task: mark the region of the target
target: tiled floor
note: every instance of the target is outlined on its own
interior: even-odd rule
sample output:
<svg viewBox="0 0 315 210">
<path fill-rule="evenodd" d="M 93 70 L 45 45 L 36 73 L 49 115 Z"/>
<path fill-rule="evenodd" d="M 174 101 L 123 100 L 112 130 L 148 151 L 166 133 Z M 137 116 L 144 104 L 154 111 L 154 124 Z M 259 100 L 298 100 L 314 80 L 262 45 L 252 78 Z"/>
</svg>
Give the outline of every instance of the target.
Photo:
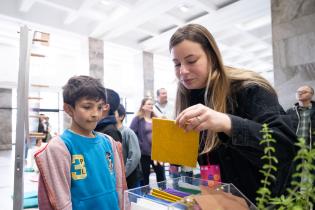
<svg viewBox="0 0 315 210">
<path fill-rule="evenodd" d="M 1 207 L 6 210 L 9 210 L 13 208 L 13 202 L 11 196 L 12 194 L 13 196 L 13 180 L 14 182 L 13 173 L 13 163 L 12 159 L 13 155 L 12 154 L 12 150 L 7 150 L 3 151 L 0 151 L 0 191 L 1 203 Z"/>
<path fill-rule="evenodd" d="M 14 165 L 14 148 L 11 150 L 0 151 L 0 199 L 1 197 L 0 208 L 2 210 L 12 210 L 13 208 L 13 200 L 12 198 L 14 186 L 14 175 L 13 171 Z M 24 174 L 24 192 L 29 192 L 36 191 L 37 189 L 37 182 L 32 181 L 32 180 L 36 180 L 36 173 L 32 173 L 26 172 Z"/>
</svg>

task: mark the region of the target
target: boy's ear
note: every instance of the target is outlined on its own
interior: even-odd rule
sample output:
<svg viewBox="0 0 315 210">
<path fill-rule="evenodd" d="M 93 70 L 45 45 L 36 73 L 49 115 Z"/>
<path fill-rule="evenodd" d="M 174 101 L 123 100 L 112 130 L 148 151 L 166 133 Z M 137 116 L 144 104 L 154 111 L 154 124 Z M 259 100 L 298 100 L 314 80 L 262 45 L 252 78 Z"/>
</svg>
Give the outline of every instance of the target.
<svg viewBox="0 0 315 210">
<path fill-rule="evenodd" d="M 110 105 L 108 104 L 106 104 L 103 106 L 102 117 L 103 118 L 107 116 L 110 109 Z"/>
<path fill-rule="evenodd" d="M 122 123 L 125 117 L 124 114 L 123 116 L 119 116 L 119 119 Z"/>
<path fill-rule="evenodd" d="M 63 107 L 65 112 L 71 117 L 73 117 L 73 107 L 70 105 L 66 103 L 64 103 Z"/>
</svg>

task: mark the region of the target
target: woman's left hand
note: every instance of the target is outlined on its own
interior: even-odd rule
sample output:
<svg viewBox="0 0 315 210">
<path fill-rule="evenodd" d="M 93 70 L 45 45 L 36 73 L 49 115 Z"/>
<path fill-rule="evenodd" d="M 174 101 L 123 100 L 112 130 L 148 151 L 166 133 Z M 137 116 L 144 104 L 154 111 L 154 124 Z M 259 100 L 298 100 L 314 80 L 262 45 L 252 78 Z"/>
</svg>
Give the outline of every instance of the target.
<svg viewBox="0 0 315 210">
<path fill-rule="evenodd" d="M 224 113 L 218 112 L 206 106 L 201 104 L 198 104 L 193 106 L 189 107 L 184 110 L 177 116 L 176 120 L 176 124 L 180 125 L 179 126 L 187 131 L 196 130 L 194 131 L 210 130 L 214 132 L 223 132 L 229 135 L 231 131 L 231 121 L 230 117 L 226 114 Z"/>
</svg>

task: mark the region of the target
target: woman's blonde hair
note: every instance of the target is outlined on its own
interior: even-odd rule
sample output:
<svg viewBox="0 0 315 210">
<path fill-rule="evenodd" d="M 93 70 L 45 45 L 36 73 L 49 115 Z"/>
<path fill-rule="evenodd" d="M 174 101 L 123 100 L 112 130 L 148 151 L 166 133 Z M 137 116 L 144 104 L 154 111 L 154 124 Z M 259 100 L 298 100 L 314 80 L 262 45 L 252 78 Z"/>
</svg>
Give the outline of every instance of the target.
<svg viewBox="0 0 315 210">
<path fill-rule="evenodd" d="M 140 106 L 136 115 L 137 116 L 141 119 L 142 118 L 144 118 L 144 112 L 142 108 L 148 100 L 151 100 L 153 102 L 152 98 L 148 97 L 146 97 L 142 99 Z M 155 113 L 152 111 L 151 115 L 151 119 L 153 117 L 157 117 Z"/>
<path fill-rule="evenodd" d="M 198 24 L 189 24 L 177 30 L 172 36 L 169 43 L 169 51 L 175 46 L 185 40 L 193 41 L 200 44 L 207 56 L 209 64 L 209 73 L 204 96 L 205 105 L 218 112 L 227 113 L 227 99 L 231 94 L 231 87 L 234 84 L 239 83 L 244 87 L 253 84 L 257 84 L 274 93 L 275 92 L 271 85 L 263 78 L 256 73 L 251 71 L 238 69 L 224 66 L 220 52 L 214 39 L 210 32 L 204 27 Z M 178 85 L 175 106 L 175 112 L 176 116 L 184 109 L 190 106 L 190 90 L 186 88 L 178 80 Z M 220 142 L 216 133 L 208 129 L 207 135 L 202 153 L 206 153 L 214 149 Z"/>
</svg>

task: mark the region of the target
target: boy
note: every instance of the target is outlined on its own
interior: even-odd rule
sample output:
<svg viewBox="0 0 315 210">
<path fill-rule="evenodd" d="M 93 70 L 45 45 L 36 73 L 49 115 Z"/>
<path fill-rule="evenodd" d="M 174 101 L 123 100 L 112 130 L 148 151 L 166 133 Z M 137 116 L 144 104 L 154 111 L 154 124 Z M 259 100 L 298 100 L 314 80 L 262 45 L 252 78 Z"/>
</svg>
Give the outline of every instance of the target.
<svg viewBox="0 0 315 210">
<path fill-rule="evenodd" d="M 93 131 L 97 123 L 108 111 L 108 106 L 106 103 L 106 98 L 105 89 L 99 81 L 88 76 L 76 76 L 69 79 L 68 83 L 63 88 L 64 110 L 72 119 L 70 129 L 66 129 L 63 134 L 52 139 L 44 149 L 35 154 L 35 157 L 40 173 L 38 193 L 39 203 L 39 209 L 59 209 L 65 210 L 72 209 L 76 210 L 85 209 L 115 210 L 123 207 L 123 192 L 126 188 L 126 183 L 123 163 L 120 143 L 115 142 L 112 138 Z"/>
<path fill-rule="evenodd" d="M 119 104 L 117 111 L 116 110 L 115 115 L 117 123 L 116 125 L 120 132 L 121 132 L 122 138 L 123 155 L 126 172 L 126 176 L 128 189 L 131 189 L 136 187 L 140 187 L 140 182 L 142 179 L 142 174 L 140 162 L 141 154 L 138 138 L 134 131 L 128 127 L 124 126 L 123 125 L 123 121 L 126 115 L 126 113 L 125 109 L 123 105 Z"/>
<path fill-rule="evenodd" d="M 117 129 L 116 124 L 117 122 L 115 116 L 115 112 L 117 109 L 120 103 L 120 97 L 118 93 L 111 89 L 106 88 L 107 98 L 107 102 L 109 106 L 109 110 L 107 116 L 99 121 L 95 129 L 95 131 L 100 132 L 106 134 L 110 136 L 115 140 L 121 143 L 122 143 L 122 137 L 121 132 Z"/>
</svg>

